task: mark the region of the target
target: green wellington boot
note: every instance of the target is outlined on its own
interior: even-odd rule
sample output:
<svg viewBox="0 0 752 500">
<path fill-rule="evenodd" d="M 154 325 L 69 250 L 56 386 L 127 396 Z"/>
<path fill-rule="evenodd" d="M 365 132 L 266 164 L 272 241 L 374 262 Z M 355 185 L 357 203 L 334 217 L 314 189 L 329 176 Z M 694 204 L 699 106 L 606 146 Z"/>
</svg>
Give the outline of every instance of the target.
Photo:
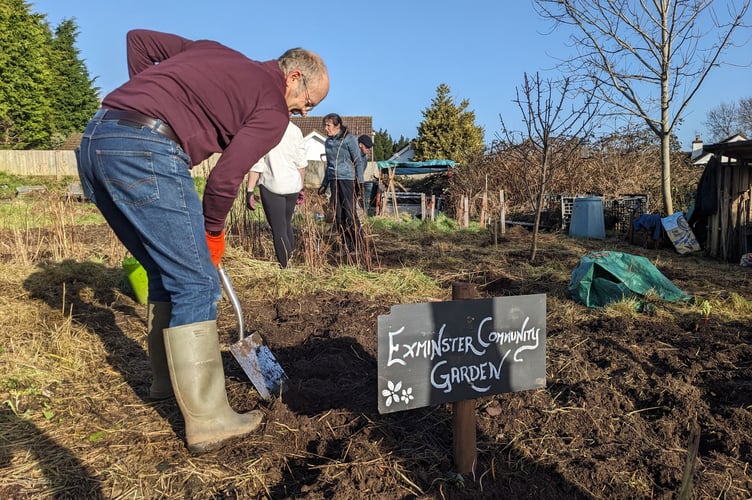
<svg viewBox="0 0 752 500">
<path fill-rule="evenodd" d="M 150 400 L 161 400 L 171 397 L 173 393 L 165 351 L 163 330 L 169 326 L 172 307 L 170 302 L 149 302 L 147 306 L 147 336 L 148 352 L 152 373 L 152 382 L 149 392 Z"/>
<path fill-rule="evenodd" d="M 224 374 L 219 346 L 216 321 L 206 321 L 164 329 L 164 336 L 167 360 L 175 396 L 185 421 L 187 447 L 191 452 L 200 453 L 211 451 L 221 447 L 227 439 L 243 436 L 254 431 L 260 427 L 262 416 L 261 412 L 257 410 L 242 414 L 237 413 L 230 407 L 227 397 Z"/>
</svg>

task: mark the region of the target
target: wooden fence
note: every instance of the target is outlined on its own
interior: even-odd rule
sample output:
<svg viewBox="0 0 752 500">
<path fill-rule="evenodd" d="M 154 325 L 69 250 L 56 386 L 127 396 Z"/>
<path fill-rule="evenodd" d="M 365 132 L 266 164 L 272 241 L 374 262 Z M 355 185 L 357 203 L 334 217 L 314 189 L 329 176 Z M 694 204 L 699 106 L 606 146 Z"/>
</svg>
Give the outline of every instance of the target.
<svg viewBox="0 0 752 500">
<path fill-rule="evenodd" d="M 78 177 L 75 153 L 71 150 L 0 150 L 0 172 L 21 176 L 52 176 L 59 179 L 67 176 Z M 323 177 L 325 162 L 321 161 L 309 161 L 306 176 L 306 187 L 318 187 Z M 221 155 L 215 154 L 192 169 L 192 176 L 206 177 L 217 162 Z M 369 162 L 369 170 L 375 169 L 375 162 Z"/>
<path fill-rule="evenodd" d="M 78 176 L 74 151 L 66 150 L 0 150 L 0 171 L 10 174 L 22 176 L 53 176 L 57 178 L 68 176 Z"/>
<path fill-rule="evenodd" d="M 19 176 L 52 176 L 58 178 L 69 176 L 78 177 L 75 152 L 71 150 L 0 150 L 0 171 Z M 210 170 L 216 163 L 221 155 L 214 155 L 192 169 L 192 175 L 197 176 L 206 176 Z"/>
</svg>

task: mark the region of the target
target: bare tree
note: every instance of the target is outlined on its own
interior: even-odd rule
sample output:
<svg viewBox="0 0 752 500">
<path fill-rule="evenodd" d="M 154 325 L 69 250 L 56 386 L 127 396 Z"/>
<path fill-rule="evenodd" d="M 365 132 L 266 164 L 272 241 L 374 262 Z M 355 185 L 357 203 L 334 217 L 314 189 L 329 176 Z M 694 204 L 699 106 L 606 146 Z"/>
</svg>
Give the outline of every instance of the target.
<svg viewBox="0 0 752 500">
<path fill-rule="evenodd" d="M 746 27 L 744 20 L 752 0 L 717 2 L 726 8 L 725 15 L 720 16 L 712 0 L 535 0 L 539 14 L 559 24 L 573 27 L 571 39 L 577 54 L 565 61 L 576 75 L 583 76 L 597 84 L 599 98 L 613 107 L 614 112 L 641 118 L 661 140 L 661 180 L 664 209 L 668 214 L 672 214 L 670 138 L 684 111 L 712 68 L 721 64 L 721 56 L 732 43 L 732 35 L 738 27 Z"/>
<path fill-rule="evenodd" d="M 740 131 L 744 134 L 747 139 L 752 139 L 752 97 L 748 97 L 740 100 L 738 105 L 739 107 L 739 119 Z"/>
<path fill-rule="evenodd" d="M 572 88 L 572 80 L 566 78 L 562 81 L 542 80 L 538 73 L 532 79 L 525 73 L 522 87 L 516 89 L 516 102 L 520 110 L 525 129 L 522 136 L 525 153 L 522 157 L 525 166 L 532 166 L 537 174 L 526 187 L 534 203 L 535 215 L 531 247 L 530 260 L 534 261 L 537 251 L 537 242 L 544 200 L 551 178 L 562 172 L 562 166 L 567 165 L 581 150 L 581 142 L 587 138 L 592 130 L 599 107 L 592 93 L 582 94 Z M 502 118 L 502 134 L 506 136 L 506 143 L 514 143 L 514 132 L 507 128 Z M 537 162 L 537 167 L 530 164 Z"/>
<path fill-rule="evenodd" d="M 709 141 L 717 142 L 735 134 L 741 131 L 739 106 L 735 103 L 726 103 L 724 102 L 707 112 L 706 117 L 705 125 L 710 133 Z"/>
</svg>

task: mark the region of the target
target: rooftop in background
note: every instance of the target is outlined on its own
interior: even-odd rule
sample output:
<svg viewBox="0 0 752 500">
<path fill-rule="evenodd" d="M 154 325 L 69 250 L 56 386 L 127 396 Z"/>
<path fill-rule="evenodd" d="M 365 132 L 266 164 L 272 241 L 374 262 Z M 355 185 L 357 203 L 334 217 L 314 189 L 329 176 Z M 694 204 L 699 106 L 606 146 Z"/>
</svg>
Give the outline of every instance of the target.
<svg viewBox="0 0 752 500">
<path fill-rule="evenodd" d="M 723 157 L 723 156 L 737 160 L 745 164 L 750 164 L 752 161 L 752 140 L 739 140 L 732 142 L 724 142 L 713 144 L 703 146 L 703 150 Z"/>
<path fill-rule="evenodd" d="M 714 144 L 704 145 L 701 138 L 698 135 L 693 142 L 692 147 L 692 151 L 690 156 L 693 166 L 705 168 L 713 154 L 718 153 L 721 147 L 728 149 L 731 144 L 742 142 L 748 143 L 749 142 L 746 137 L 741 134 L 735 134 L 724 139 Z M 726 161 L 722 156 L 720 161 Z M 730 157 L 737 158 L 732 155 L 727 155 Z M 733 146 L 733 148 L 737 148 L 739 146 Z"/>
<path fill-rule="evenodd" d="M 353 135 L 357 137 L 364 134 L 373 137 L 372 116 L 341 116 L 343 125 L 347 127 L 348 131 Z M 304 137 L 315 131 L 323 137 L 327 137 L 323 127 L 323 116 L 308 116 L 304 117 L 295 115 L 291 117 L 291 121 L 300 128 Z"/>
<path fill-rule="evenodd" d="M 372 116 L 342 116 L 343 125 L 347 126 L 349 132 L 357 137 L 363 134 L 373 138 Z M 326 135 L 323 128 L 323 116 L 310 116 L 304 117 L 295 115 L 291 117 L 291 121 L 299 127 L 304 137 L 315 131 L 325 139 Z M 68 138 L 58 149 L 65 150 L 74 150 L 80 143 L 83 134 L 79 133 L 73 133 Z"/>
</svg>

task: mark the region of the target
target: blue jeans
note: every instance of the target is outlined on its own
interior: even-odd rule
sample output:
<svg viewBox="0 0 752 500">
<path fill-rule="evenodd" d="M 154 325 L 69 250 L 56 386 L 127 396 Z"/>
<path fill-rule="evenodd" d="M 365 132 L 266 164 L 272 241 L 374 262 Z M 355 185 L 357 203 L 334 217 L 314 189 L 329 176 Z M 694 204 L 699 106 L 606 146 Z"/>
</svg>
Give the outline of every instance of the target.
<svg viewBox="0 0 752 500">
<path fill-rule="evenodd" d="M 99 209 L 117 236 L 129 251 L 144 267 L 148 276 L 149 302 L 172 302 L 171 327 L 216 319 L 216 303 L 222 297 L 217 272 L 211 261 L 205 235 L 202 205 L 190 174 L 190 159 L 178 144 L 149 128 L 117 121 L 103 121 L 101 109 L 88 124 L 77 153 L 78 171 L 84 193 Z"/>
</svg>

